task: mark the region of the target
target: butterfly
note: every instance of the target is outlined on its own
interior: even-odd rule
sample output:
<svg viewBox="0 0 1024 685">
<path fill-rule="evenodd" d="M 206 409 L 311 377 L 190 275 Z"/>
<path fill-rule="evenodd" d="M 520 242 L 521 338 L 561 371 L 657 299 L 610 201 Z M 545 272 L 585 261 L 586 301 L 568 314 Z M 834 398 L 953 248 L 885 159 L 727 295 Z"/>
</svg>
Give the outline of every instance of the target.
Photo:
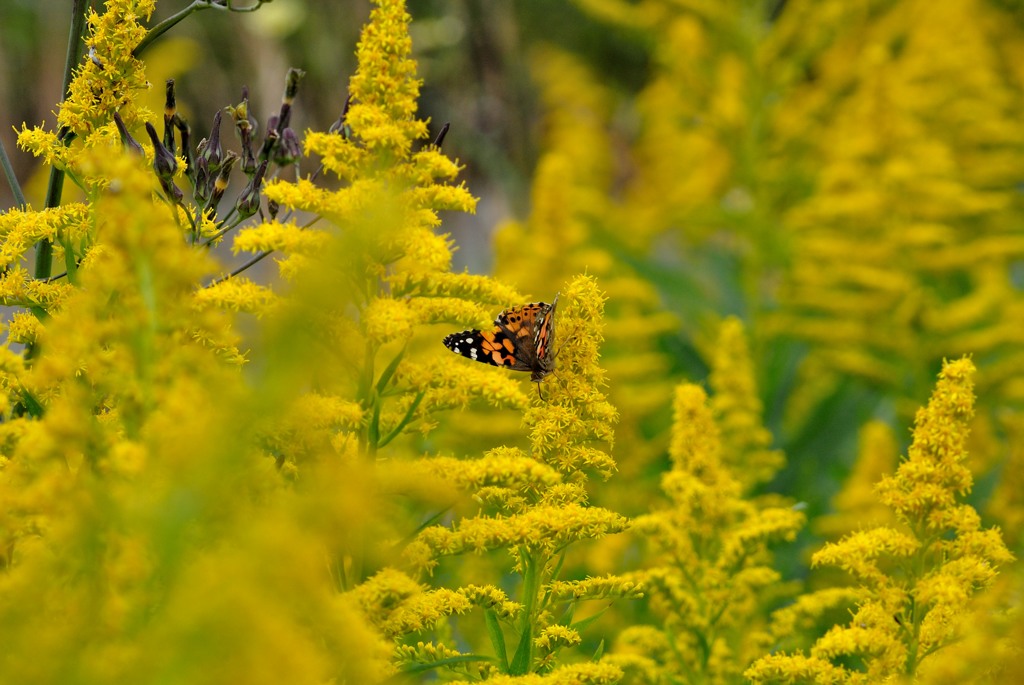
<svg viewBox="0 0 1024 685">
<path fill-rule="evenodd" d="M 557 294 L 551 304 L 541 302 L 528 304 L 503 310 L 495 319 L 495 327 L 490 331 L 469 330 L 449 335 L 443 340 L 443 344 L 452 351 L 463 356 L 483 363 L 531 373 L 531 381 L 538 383 L 554 369 L 554 357 L 552 350 L 554 331 L 554 316 L 558 299 Z"/>
</svg>

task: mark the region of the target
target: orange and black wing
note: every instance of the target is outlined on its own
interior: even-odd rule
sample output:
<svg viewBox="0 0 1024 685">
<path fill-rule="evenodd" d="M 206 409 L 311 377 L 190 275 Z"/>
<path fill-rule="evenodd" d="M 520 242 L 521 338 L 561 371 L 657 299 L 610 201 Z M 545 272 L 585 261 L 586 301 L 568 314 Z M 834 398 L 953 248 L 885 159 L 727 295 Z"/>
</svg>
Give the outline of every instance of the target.
<svg viewBox="0 0 1024 685">
<path fill-rule="evenodd" d="M 554 316 L 558 299 L 557 294 L 551 305 L 544 308 L 539 325 L 535 325 L 534 342 L 534 351 L 536 360 L 545 370 L 550 369 L 553 362 L 552 346 L 554 337 Z"/>
<path fill-rule="evenodd" d="M 449 335 L 442 342 L 450 351 L 480 362 L 522 371 L 536 371 L 538 357 L 537 344 L 543 342 L 546 354 L 550 340 L 551 322 L 554 306 L 541 302 L 510 308 L 501 312 L 495 320 L 495 326 L 491 331 L 469 330 Z"/>
<path fill-rule="evenodd" d="M 499 327 L 491 331 L 469 330 L 449 335 L 443 340 L 443 344 L 451 351 L 476 361 L 497 366 L 502 366 L 516 370 L 528 370 L 528 367 L 523 367 L 515 354 L 516 350 L 516 342 Z"/>
</svg>

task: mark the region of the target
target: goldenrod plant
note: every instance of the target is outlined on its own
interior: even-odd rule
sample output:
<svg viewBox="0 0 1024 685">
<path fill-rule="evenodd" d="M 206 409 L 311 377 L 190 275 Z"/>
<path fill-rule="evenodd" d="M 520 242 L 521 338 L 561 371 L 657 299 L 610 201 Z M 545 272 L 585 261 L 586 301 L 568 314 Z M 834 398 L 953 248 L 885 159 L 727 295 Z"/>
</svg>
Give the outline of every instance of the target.
<svg viewBox="0 0 1024 685">
<path fill-rule="evenodd" d="M 975 509 L 961 499 L 972 487 L 972 476 L 964 465 L 967 425 L 974 412 L 974 365 L 967 357 L 944 364 L 937 386 L 927 407 L 918 411 L 912 445 L 894 474 L 885 476 L 877 485 L 878 498 L 894 513 L 898 525 L 881 526 L 850 533 L 838 542 L 826 544 L 812 559 L 814 565 L 836 565 L 853 576 L 859 587 L 857 607 L 848 625 L 836 626 L 820 638 L 807 654 L 777 654 L 761 658 L 745 674 L 755 682 L 883 682 L 916 675 L 925 662 L 975 627 L 963 621 L 976 595 L 993 584 L 999 568 L 1013 560 L 996 528 L 984 528 Z"/>
<path fill-rule="evenodd" d="M 805 523 L 805 515 L 791 506 L 762 505 L 745 498 L 747 487 L 740 462 L 749 447 L 728 435 L 738 424 L 757 417 L 744 406 L 741 396 L 752 397 L 741 370 L 749 361 L 739 323 L 732 319 L 722 325 L 716 349 L 740 353 L 735 357 L 717 356 L 712 374 L 717 401 L 695 384 L 682 384 L 675 390 L 674 415 L 669 452 L 673 468 L 662 477 L 662 488 L 670 501 L 667 508 L 635 519 L 635 531 L 654 547 L 653 565 L 636 573 L 647 589 L 658 624 L 630 626 L 622 631 L 611 659 L 631 672 L 629 682 L 646 683 L 679 682 L 706 683 L 737 682 L 742 671 L 772 643 L 767 617 L 773 601 L 778 601 L 781 577 L 773 567 L 769 544 L 792 539 Z M 756 422 L 747 426 L 750 436 L 758 436 L 763 429 Z M 782 455 L 775 454 L 770 461 L 776 466 Z M 756 467 L 746 473 L 757 474 Z"/>
<path fill-rule="evenodd" d="M 577 618 L 577 608 L 590 600 L 638 597 L 642 590 L 634 580 L 612 576 L 567 579 L 562 572 L 571 567 L 572 550 L 582 543 L 626 530 L 628 522 L 624 516 L 588 503 L 587 483 L 593 475 L 605 480 L 613 476 L 615 463 L 606 450 L 612 444 L 617 413 L 604 396 L 605 373 L 597 363 L 602 336 L 603 299 L 592 277 L 575 277 L 559 295 L 565 302 L 559 314 L 558 331 L 568 341 L 560 348 L 557 375 L 547 382 L 546 399 L 535 401 L 522 420 L 530 438 L 529 452 L 509 447 L 495 448 L 479 459 L 443 464 L 480 505 L 477 510 L 446 525 L 435 525 L 422 530 L 404 551 L 407 562 L 414 570 L 433 572 L 447 556 L 503 550 L 511 557 L 511 569 L 519 579 L 517 601 L 510 605 L 497 588 L 485 589 L 486 625 L 491 657 L 467 676 L 549 674 L 551 682 L 613 683 L 617 669 L 611 666 L 594 666 L 594 670 L 571 671 L 573 680 L 566 680 L 565 672 L 553 671 L 562 650 L 580 644 L 582 631 L 595 617 Z M 406 651 L 412 667 L 436 654 L 449 661 L 459 656 L 451 647 L 436 652 Z M 417 604 L 431 615 L 452 613 L 456 608 L 429 606 L 417 597 Z M 408 611 L 407 603 L 391 604 L 392 615 Z M 457 592 L 481 595 L 481 587 Z"/>
</svg>

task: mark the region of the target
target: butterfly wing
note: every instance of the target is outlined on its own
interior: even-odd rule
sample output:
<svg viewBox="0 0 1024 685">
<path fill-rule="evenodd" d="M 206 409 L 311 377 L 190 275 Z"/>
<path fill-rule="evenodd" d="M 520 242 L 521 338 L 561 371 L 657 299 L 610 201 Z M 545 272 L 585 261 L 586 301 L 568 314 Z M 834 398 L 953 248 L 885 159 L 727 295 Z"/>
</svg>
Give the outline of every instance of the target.
<svg viewBox="0 0 1024 685">
<path fill-rule="evenodd" d="M 535 325 L 534 342 L 534 347 L 537 359 L 549 369 L 552 358 L 552 346 L 554 335 L 554 315 L 557 305 L 558 297 L 557 294 L 551 305 L 544 308 L 539 325 Z"/>
<path fill-rule="evenodd" d="M 469 330 L 449 335 L 443 340 L 443 344 L 451 351 L 476 361 L 496 366 L 501 366 L 515 370 L 527 370 L 515 355 L 516 347 L 516 341 L 500 328 L 496 328 L 490 331 Z"/>
<path fill-rule="evenodd" d="M 491 331 L 470 330 L 448 335 L 442 343 L 453 352 L 482 363 L 509 368 L 513 370 L 537 372 L 539 356 L 537 350 L 538 341 L 544 340 L 545 351 L 549 345 L 551 330 L 551 315 L 555 306 L 540 302 L 510 308 L 501 312 L 495 319 L 495 326 Z"/>
</svg>

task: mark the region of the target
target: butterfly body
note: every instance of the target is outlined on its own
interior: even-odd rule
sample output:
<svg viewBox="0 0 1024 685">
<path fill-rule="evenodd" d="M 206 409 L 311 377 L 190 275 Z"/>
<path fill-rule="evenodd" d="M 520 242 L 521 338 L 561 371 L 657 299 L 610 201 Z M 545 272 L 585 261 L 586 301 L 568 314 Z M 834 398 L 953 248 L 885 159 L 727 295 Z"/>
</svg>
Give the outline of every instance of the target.
<svg viewBox="0 0 1024 685">
<path fill-rule="evenodd" d="M 557 304 L 557 295 L 551 304 L 541 302 L 528 304 L 503 310 L 495 319 L 495 327 L 487 332 L 474 329 L 448 335 L 442 343 L 453 352 L 476 361 L 513 370 L 530 372 L 532 381 L 539 382 L 554 369 L 554 357 L 552 351 L 554 331 L 554 315 Z"/>
</svg>

